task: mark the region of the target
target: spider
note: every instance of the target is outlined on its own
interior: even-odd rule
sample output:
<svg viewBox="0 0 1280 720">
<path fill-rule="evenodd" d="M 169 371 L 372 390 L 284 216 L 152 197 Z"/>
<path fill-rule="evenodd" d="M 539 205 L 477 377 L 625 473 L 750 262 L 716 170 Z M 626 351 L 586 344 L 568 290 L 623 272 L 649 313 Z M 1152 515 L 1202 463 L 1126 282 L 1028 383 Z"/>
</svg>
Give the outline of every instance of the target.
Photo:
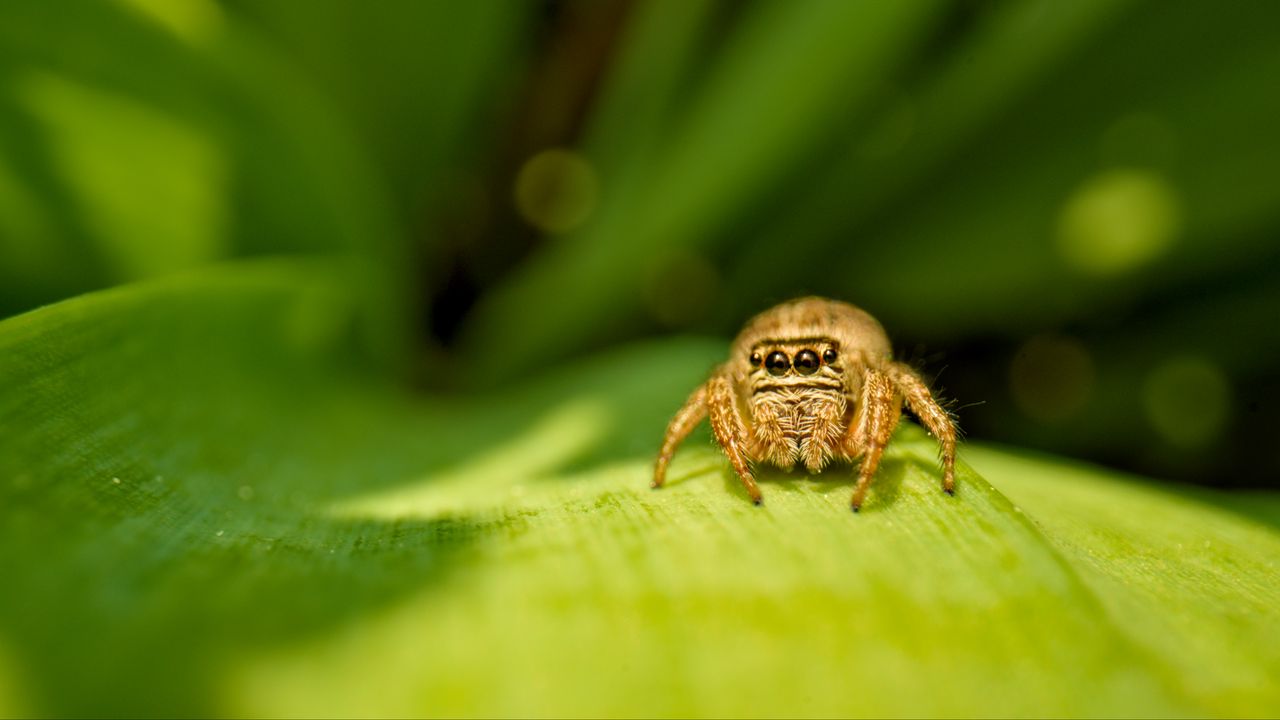
<svg viewBox="0 0 1280 720">
<path fill-rule="evenodd" d="M 732 344 L 732 357 L 713 371 L 709 380 L 696 388 L 670 422 L 656 464 L 652 487 L 662 487 L 669 462 L 678 446 L 703 418 L 709 416 L 713 433 L 755 504 L 762 504 L 762 495 L 750 468 L 751 463 L 768 462 L 785 469 L 801 464 L 811 473 L 820 472 L 831 459 L 861 460 L 851 504 L 853 512 L 859 511 L 901 413 L 903 402 L 940 444 L 943 470 L 942 489 L 954 495 L 954 463 L 957 431 L 949 414 L 935 401 L 924 381 L 908 365 L 893 360 L 889 340 L 880 323 L 867 313 L 847 303 L 816 297 L 805 297 L 784 303 L 751 318 Z"/>
</svg>

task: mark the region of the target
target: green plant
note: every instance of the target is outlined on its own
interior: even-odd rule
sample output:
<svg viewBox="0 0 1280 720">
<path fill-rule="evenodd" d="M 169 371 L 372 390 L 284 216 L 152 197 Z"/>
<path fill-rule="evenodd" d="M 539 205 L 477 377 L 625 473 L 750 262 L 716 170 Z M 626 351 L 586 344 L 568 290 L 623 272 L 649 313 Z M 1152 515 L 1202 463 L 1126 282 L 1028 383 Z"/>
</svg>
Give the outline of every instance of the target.
<svg viewBox="0 0 1280 720">
<path fill-rule="evenodd" d="M 294 0 L 13 0 L 0 9 L 0 458 L 0 716 L 343 715 L 1012 715 L 1273 716 L 1280 712 L 1280 500 L 1274 492 L 1221 492 L 1163 483 L 974 441 L 963 445 L 957 497 L 938 493 L 933 443 L 909 423 L 897 435 L 861 516 L 848 513 L 849 467 L 812 477 L 762 472 L 767 505 L 753 508 L 704 429 L 678 455 L 662 492 L 647 487 L 666 419 L 725 351 L 724 337 L 753 312 L 787 295 L 819 291 L 866 306 L 906 345 L 952 350 L 943 395 L 962 401 L 962 428 L 1015 442 L 1261 487 L 1279 469 L 1266 416 L 1276 341 L 1277 94 L 1264 92 L 1280 64 L 1275 4 L 1119 2 L 1026 3 L 657 1 L 627 4 Z M 1054 389 L 1075 391 L 1073 415 L 1043 420 L 1009 401 L 1010 360 L 1028 347 L 1071 348 L 1076 374 L 1044 372 Z M 524 194 L 548 205 L 579 203 L 554 224 L 521 215 Z M 563 162 L 522 192 L 537 157 Z"/>
<path fill-rule="evenodd" d="M 666 416 L 723 350 L 719 343 L 672 341 L 633 347 L 535 379 L 509 393 L 463 399 L 411 397 L 354 369 L 343 348 L 355 307 L 325 264 L 250 263 L 94 294 L 0 322 L 4 451 L 0 453 L 0 567 L 10 590 L 0 597 L 0 713 L 68 715 L 838 714 L 1269 715 L 1280 706 L 1276 568 L 1280 500 L 1154 486 L 1099 471 L 982 447 L 966 447 L 955 499 L 937 492 L 933 443 L 915 426 L 899 432 L 863 514 L 848 513 L 849 473 L 836 470 L 814 477 L 764 473 L 767 506 L 754 508 L 707 436 L 678 455 L 666 490 L 649 491 L 650 462 Z"/>
</svg>

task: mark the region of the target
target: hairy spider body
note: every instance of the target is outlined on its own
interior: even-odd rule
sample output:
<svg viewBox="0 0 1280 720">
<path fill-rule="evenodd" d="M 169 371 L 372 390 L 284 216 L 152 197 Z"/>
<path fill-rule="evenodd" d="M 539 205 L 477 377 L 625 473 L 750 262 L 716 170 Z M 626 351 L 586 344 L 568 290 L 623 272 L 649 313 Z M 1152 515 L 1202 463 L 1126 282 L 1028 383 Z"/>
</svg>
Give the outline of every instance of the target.
<svg viewBox="0 0 1280 720">
<path fill-rule="evenodd" d="M 731 358 L 714 370 L 709 380 L 694 391 L 670 423 L 656 464 L 653 487 L 662 487 L 669 462 L 679 444 L 704 417 L 709 417 L 714 435 L 755 504 L 763 500 L 749 465 L 765 461 L 785 469 L 803 465 L 810 472 L 820 472 L 831 459 L 861 460 L 851 504 L 855 512 L 860 508 L 887 444 L 899 420 L 904 403 L 941 445 L 943 490 L 953 493 L 956 429 L 949 414 L 937 404 L 927 386 L 909 366 L 893 360 L 889 339 L 875 318 L 850 304 L 810 296 L 781 304 L 751 319 L 733 342 Z"/>
</svg>

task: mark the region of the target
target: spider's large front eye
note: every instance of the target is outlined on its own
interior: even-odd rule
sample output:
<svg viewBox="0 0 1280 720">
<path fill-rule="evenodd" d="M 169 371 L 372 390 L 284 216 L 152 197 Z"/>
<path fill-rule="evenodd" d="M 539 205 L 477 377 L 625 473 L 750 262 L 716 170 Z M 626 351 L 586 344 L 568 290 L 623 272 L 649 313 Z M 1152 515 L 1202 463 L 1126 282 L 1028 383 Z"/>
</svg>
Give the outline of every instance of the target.
<svg viewBox="0 0 1280 720">
<path fill-rule="evenodd" d="M 798 373 L 802 375 L 810 375 L 814 373 L 818 370 L 820 363 L 817 353 L 809 349 L 804 349 L 797 353 L 794 359 L 794 365 Z"/>
<path fill-rule="evenodd" d="M 765 360 L 765 366 L 770 375 L 777 376 L 784 375 L 788 370 L 790 366 L 790 361 L 787 355 L 780 351 L 773 351 Z"/>
</svg>

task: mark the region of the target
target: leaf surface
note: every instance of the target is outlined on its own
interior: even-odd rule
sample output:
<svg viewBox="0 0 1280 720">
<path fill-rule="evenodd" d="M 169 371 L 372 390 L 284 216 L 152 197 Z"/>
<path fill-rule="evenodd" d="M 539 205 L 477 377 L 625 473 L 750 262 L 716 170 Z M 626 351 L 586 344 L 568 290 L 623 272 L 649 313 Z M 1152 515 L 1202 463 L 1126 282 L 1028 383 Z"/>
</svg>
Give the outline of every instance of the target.
<svg viewBox="0 0 1280 720">
<path fill-rule="evenodd" d="M 932 441 L 913 425 L 899 431 L 863 513 L 848 513 L 851 470 L 838 467 L 818 476 L 763 471 L 764 508 L 752 507 L 704 428 L 678 454 L 665 490 L 648 490 L 651 459 L 667 417 L 724 351 L 722 342 L 681 340 L 636 347 L 522 383 L 519 390 L 494 396 L 426 397 L 369 378 L 342 349 L 352 330 L 352 301 L 322 265 L 261 261 L 81 297 L 0 323 L 0 570 L 10 591 L 0 594 L 0 714 L 11 715 L 1187 715 L 1270 715 L 1279 709 L 1277 500 L 1162 489 L 1095 470 L 988 448 L 966 447 L 956 498 L 940 493 Z"/>
</svg>

